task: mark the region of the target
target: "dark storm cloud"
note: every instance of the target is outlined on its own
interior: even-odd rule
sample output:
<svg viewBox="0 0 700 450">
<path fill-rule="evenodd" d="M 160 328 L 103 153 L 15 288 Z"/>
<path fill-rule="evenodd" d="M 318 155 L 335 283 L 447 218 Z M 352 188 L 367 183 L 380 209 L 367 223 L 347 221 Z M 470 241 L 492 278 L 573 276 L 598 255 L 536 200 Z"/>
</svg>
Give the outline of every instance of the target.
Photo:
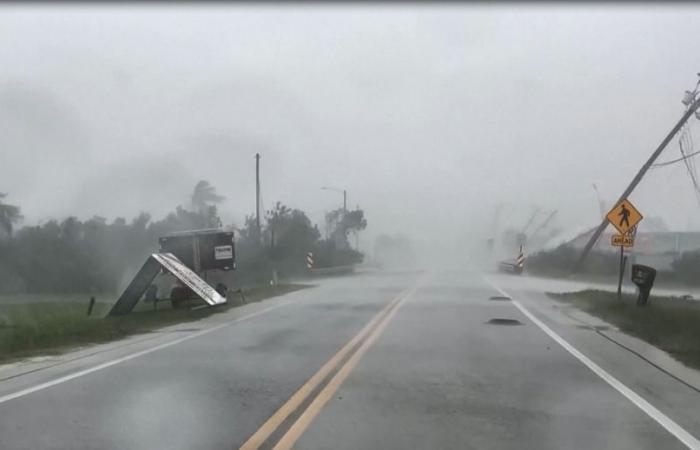
<svg viewBox="0 0 700 450">
<path fill-rule="evenodd" d="M 488 233 L 496 204 L 505 203 L 504 224 L 523 224 L 534 207 L 561 210 L 557 218 L 564 228 L 584 227 L 597 221 L 598 207 L 591 184 L 596 182 L 604 198 L 614 198 L 681 113 L 681 92 L 694 84 L 700 46 L 693 38 L 700 11 L 694 5 L 650 6 L 501 6 L 458 5 L 437 7 L 404 5 L 319 7 L 310 5 L 238 6 L 22 6 L 4 6 L 0 22 L 0 144 L 3 154 L 0 192 L 8 191 L 22 207 L 29 223 L 50 216 L 76 215 L 132 216 L 145 209 L 158 216 L 185 201 L 194 182 L 206 177 L 225 195 L 223 218 L 239 222 L 254 209 L 254 153 L 263 154 L 263 197 L 267 207 L 277 200 L 310 211 L 316 221 L 341 201 L 335 193 L 319 190 L 324 184 L 347 188 L 351 206 L 363 206 L 370 221 L 368 235 L 401 230 L 420 238 L 440 236 L 448 243 L 471 232 Z M 663 216 L 671 228 L 700 227 L 700 215 L 688 179 L 678 167 L 652 173 L 633 198 L 648 215 Z M 678 197 L 673 205 L 663 201 L 670 193 Z"/>
</svg>

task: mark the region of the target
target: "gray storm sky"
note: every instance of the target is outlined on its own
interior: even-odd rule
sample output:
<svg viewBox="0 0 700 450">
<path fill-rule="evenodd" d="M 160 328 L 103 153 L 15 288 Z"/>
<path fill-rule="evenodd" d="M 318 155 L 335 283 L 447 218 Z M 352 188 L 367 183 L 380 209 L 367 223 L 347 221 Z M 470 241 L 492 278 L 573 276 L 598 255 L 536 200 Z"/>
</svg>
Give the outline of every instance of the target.
<svg viewBox="0 0 700 450">
<path fill-rule="evenodd" d="M 600 215 L 592 183 L 612 202 L 682 113 L 682 92 L 694 86 L 700 66 L 700 9 L 688 3 L 668 6 L 534 5 L 313 5 L 131 5 L 93 6 L 78 4 L 70 6 L 0 6 L 0 191 L 22 207 L 27 225 L 68 215 L 130 218 L 143 209 L 158 217 L 184 203 L 197 180 L 208 179 L 227 199 L 221 206 L 223 218 L 241 224 L 244 215 L 254 212 L 254 153 L 261 152 L 264 207 L 271 207 L 276 200 L 308 211 L 315 222 L 342 201 L 340 194 L 319 190 L 324 184 L 348 189 L 350 206 L 361 205 L 370 223 L 367 236 L 400 231 L 413 236 L 441 235 L 448 239 L 490 227 L 495 204 L 505 202 L 504 222 L 523 225 L 532 207 L 559 209 L 559 225 L 570 229 L 593 225 Z M 631 198 L 646 216 L 662 216 L 671 229 L 700 229 L 700 208 L 683 164 L 653 171 Z M 661 160 L 679 156 L 675 140 Z M 691 129 L 697 137 L 698 121 L 693 119 Z"/>
</svg>

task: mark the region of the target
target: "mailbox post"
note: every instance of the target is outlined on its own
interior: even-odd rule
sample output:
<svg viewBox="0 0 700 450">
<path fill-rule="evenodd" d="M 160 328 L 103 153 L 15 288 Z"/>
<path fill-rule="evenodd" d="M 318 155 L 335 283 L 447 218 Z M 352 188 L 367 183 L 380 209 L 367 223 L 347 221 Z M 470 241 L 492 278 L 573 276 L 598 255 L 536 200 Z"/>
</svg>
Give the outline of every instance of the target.
<svg viewBox="0 0 700 450">
<path fill-rule="evenodd" d="M 639 288 L 639 295 L 637 301 L 637 306 L 644 306 L 648 304 L 648 298 L 656 276 L 656 270 L 651 267 L 638 264 L 634 264 L 632 267 L 631 281 Z"/>
</svg>

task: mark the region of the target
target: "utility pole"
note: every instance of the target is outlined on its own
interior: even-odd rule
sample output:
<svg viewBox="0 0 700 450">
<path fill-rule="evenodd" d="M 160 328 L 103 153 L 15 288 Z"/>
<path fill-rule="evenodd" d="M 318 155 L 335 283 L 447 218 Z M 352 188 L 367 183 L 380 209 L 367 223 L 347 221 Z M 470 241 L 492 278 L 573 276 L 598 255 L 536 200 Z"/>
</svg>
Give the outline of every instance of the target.
<svg viewBox="0 0 700 450">
<path fill-rule="evenodd" d="M 256 161 L 256 228 L 258 236 L 257 236 L 259 240 L 261 236 L 260 213 L 260 183 L 259 172 L 260 154 L 256 153 L 255 157 Z"/>
<path fill-rule="evenodd" d="M 695 98 L 697 91 L 697 84 L 696 89 L 693 93 L 693 97 L 692 101 L 688 102 L 688 108 L 681 118 L 659 145 L 639 171 L 614 205 L 616 206 L 631 194 L 651 166 L 673 138 L 697 110 L 700 105 L 700 98 Z M 599 225 L 587 243 L 573 269 L 574 272 L 580 269 L 583 262 L 592 248 L 598 240 L 600 236 L 608 225 L 608 220 L 604 217 Z"/>
<path fill-rule="evenodd" d="M 358 252 L 359 250 L 359 230 L 355 230 L 355 234 L 356 246 L 355 248 Z M 359 210 L 359 204 L 356 206 L 356 210 Z"/>
<path fill-rule="evenodd" d="M 336 222 L 336 226 L 342 224 L 347 214 L 347 189 L 341 189 L 334 187 L 322 186 L 320 190 L 326 190 L 338 192 L 343 194 L 343 199 L 342 218 L 340 221 Z M 327 218 L 326 224 L 327 230 L 329 225 Z M 345 239 L 345 240 L 350 248 L 350 243 Z M 335 237 L 335 230 L 334 235 Z"/>
</svg>

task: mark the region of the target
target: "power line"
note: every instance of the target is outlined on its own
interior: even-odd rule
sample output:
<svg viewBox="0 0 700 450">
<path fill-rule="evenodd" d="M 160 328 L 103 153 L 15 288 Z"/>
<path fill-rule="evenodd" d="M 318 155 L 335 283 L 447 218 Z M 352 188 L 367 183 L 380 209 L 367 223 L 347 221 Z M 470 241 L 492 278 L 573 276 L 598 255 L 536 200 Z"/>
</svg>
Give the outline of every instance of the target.
<svg viewBox="0 0 700 450">
<path fill-rule="evenodd" d="M 676 159 L 659 163 L 654 164 L 652 167 L 654 168 L 658 168 L 668 166 L 685 160 L 693 157 L 699 154 L 700 154 L 700 150 L 699 150 Z"/>
<path fill-rule="evenodd" d="M 693 141 L 692 136 L 686 124 L 683 130 L 679 142 L 681 153 L 685 157 L 683 161 L 693 184 L 694 190 L 698 204 L 700 204 L 700 186 L 698 185 L 697 172 L 695 165 L 695 161 L 689 158 L 687 154 L 693 153 Z M 683 143 L 683 139 L 690 148 L 689 149 L 690 153 L 686 153 Z"/>
<path fill-rule="evenodd" d="M 696 90 L 692 92 L 686 92 L 686 98 L 682 101 L 686 106 L 686 111 L 680 119 L 658 146 L 643 165 L 619 198 L 615 204 L 616 205 L 626 199 L 634 190 L 645 174 L 675 135 L 680 131 L 693 114 L 697 112 L 700 107 L 700 98 L 697 98 L 697 89 L 700 84 L 700 79 L 696 85 Z M 598 240 L 608 224 L 607 220 L 603 218 L 600 224 L 595 230 L 584 247 L 573 269 L 575 273 L 581 266 L 590 251 Z"/>
<path fill-rule="evenodd" d="M 652 168 L 657 169 L 681 162 L 682 162 L 690 178 L 693 185 L 694 193 L 699 205 L 700 203 L 700 185 L 697 172 L 696 161 L 692 158 L 700 153 L 700 150 L 696 151 L 694 149 L 694 141 L 692 132 L 688 124 L 686 123 L 681 130 L 679 134 L 679 145 L 681 157 L 671 160 L 659 163 L 653 164 Z"/>
</svg>

